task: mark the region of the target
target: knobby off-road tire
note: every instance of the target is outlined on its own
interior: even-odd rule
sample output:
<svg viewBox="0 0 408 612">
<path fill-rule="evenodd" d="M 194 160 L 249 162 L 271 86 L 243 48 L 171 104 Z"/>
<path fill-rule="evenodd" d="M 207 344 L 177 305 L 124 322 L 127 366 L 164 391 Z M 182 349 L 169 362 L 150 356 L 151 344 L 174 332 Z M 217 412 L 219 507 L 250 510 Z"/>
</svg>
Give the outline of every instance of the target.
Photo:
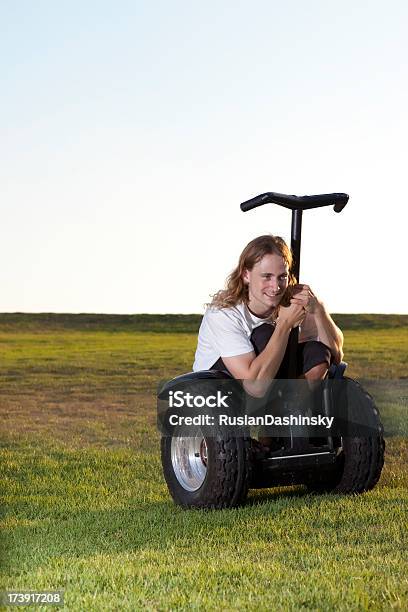
<svg viewBox="0 0 408 612">
<path fill-rule="evenodd" d="M 247 495 L 252 473 L 252 454 L 250 437 L 229 437 L 221 434 L 214 437 L 202 437 L 206 447 L 204 454 L 205 469 L 201 469 L 199 465 L 194 464 L 197 477 L 189 478 L 189 468 L 182 470 L 175 461 L 175 448 L 184 446 L 182 439 L 177 440 L 177 436 L 163 436 L 161 440 L 161 456 L 164 476 L 170 493 L 175 502 L 185 508 L 211 508 L 215 509 L 236 507 L 244 502 Z M 203 448 L 204 444 L 199 442 L 200 435 L 198 434 L 196 448 Z M 186 440 L 187 449 L 192 440 Z M 201 458 L 197 457 L 198 463 Z"/>
<path fill-rule="evenodd" d="M 328 475 L 308 485 L 309 489 L 316 492 L 328 492 L 342 494 L 362 493 L 373 489 L 380 478 L 384 462 L 385 443 L 383 435 L 383 428 L 378 410 L 371 395 L 364 390 L 357 382 L 351 379 L 347 379 L 348 385 L 353 385 L 353 392 L 360 395 L 362 400 L 361 405 L 364 411 L 364 415 L 358 415 L 370 423 L 370 435 L 347 437 L 341 437 L 341 449 L 339 453 L 335 470 Z"/>
<path fill-rule="evenodd" d="M 216 395 L 218 389 L 227 397 L 227 406 L 208 408 L 206 413 L 213 418 L 213 426 L 198 426 L 188 429 L 178 426 L 161 439 L 161 457 L 164 476 L 170 493 L 175 502 L 185 508 L 224 508 L 238 506 L 245 501 L 252 476 L 252 448 L 248 428 L 237 428 L 219 424 L 218 415 L 222 413 L 232 417 L 240 412 L 242 402 L 244 398 L 241 386 L 228 376 L 227 380 L 187 380 L 183 388 L 183 392 L 190 392 L 194 397 Z M 193 416 L 202 412 L 200 408 L 180 408 L 186 415 Z"/>
</svg>

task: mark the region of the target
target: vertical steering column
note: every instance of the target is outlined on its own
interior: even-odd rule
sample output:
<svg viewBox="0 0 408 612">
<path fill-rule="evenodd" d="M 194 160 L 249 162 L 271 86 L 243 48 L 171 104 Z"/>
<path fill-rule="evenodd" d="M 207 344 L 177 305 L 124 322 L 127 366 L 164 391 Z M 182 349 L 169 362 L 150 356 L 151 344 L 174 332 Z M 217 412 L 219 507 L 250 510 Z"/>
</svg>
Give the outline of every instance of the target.
<svg viewBox="0 0 408 612">
<path fill-rule="evenodd" d="M 298 282 L 299 282 L 300 262 L 301 237 L 302 221 L 302 209 L 293 209 L 292 212 L 291 235 L 291 248 L 294 260 L 292 268 Z M 292 329 L 288 342 L 290 351 L 289 372 L 289 378 L 294 379 L 296 378 L 297 354 L 297 349 L 299 333 L 299 327 Z"/>
</svg>

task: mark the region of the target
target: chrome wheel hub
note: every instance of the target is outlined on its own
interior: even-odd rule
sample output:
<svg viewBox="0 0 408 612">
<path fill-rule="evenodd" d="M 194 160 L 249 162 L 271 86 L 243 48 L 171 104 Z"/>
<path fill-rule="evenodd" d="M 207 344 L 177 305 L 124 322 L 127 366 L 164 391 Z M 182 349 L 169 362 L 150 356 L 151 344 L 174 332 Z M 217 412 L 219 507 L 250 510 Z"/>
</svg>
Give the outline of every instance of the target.
<svg viewBox="0 0 408 612">
<path fill-rule="evenodd" d="M 205 439 L 201 435 L 191 437 L 173 437 L 171 444 L 171 459 L 174 472 L 177 479 L 181 486 L 186 490 L 192 492 L 198 490 L 202 485 L 205 479 L 207 471 L 207 445 Z"/>
</svg>

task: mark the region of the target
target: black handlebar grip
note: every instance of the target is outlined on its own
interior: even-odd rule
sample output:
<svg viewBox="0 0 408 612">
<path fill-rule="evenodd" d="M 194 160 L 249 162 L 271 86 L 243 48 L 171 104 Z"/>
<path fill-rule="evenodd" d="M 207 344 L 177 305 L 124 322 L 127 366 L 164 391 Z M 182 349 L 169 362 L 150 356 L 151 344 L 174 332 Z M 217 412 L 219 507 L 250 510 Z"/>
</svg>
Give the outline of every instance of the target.
<svg viewBox="0 0 408 612">
<path fill-rule="evenodd" d="M 243 212 L 245 212 L 262 205 L 266 203 L 267 203 L 269 195 L 271 194 L 268 193 L 264 193 L 240 204 L 240 207 Z"/>
<path fill-rule="evenodd" d="M 336 213 L 340 213 L 344 208 L 349 200 L 349 196 L 346 194 L 339 194 L 340 197 L 334 206 L 334 210 Z"/>
<path fill-rule="evenodd" d="M 268 203 L 272 203 L 283 206 L 292 210 L 298 209 L 301 210 L 306 210 L 330 205 L 334 207 L 334 211 L 338 213 L 342 211 L 346 205 L 349 199 L 348 194 L 342 193 L 321 194 L 308 196 L 301 196 L 289 195 L 273 192 L 266 192 L 240 204 L 241 211 L 245 212 Z"/>
</svg>

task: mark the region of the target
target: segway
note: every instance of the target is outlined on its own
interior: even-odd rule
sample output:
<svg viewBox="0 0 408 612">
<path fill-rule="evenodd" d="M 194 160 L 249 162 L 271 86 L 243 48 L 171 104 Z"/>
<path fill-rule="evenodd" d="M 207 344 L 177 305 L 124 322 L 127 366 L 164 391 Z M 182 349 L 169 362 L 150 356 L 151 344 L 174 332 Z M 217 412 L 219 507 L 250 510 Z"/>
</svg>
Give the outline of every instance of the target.
<svg viewBox="0 0 408 612">
<path fill-rule="evenodd" d="M 189 373 L 177 377 L 164 384 L 158 393 L 158 401 L 161 406 L 159 424 L 162 432 L 161 445 L 161 458 L 164 476 L 170 493 L 175 502 L 185 508 L 219 508 L 236 507 L 244 502 L 250 488 L 268 488 L 276 486 L 300 484 L 317 493 L 356 494 L 371 490 L 379 481 L 384 461 L 384 434 L 380 416 L 373 399 L 356 381 L 345 376 L 346 362 L 331 366 L 327 377 L 320 385 L 317 394 L 320 409 L 326 415 L 335 415 L 340 424 L 336 429 L 327 433 L 289 424 L 284 431 L 272 438 L 272 446 L 266 453 L 251 435 L 250 428 L 245 425 L 238 430 L 216 422 L 218 408 L 212 408 L 212 412 L 192 428 L 176 425 L 170 428 L 162 426 L 171 411 L 169 405 L 178 392 L 181 397 L 210 397 L 209 393 L 224 389 L 229 400 L 227 414 L 242 413 L 242 407 L 248 405 L 243 386 L 224 370 L 209 370 Z M 270 202 L 292 210 L 291 243 L 294 276 L 299 279 L 302 211 L 332 205 L 339 214 L 347 204 L 349 196 L 343 193 L 323 194 L 303 197 L 268 192 L 241 203 L 243 213 Z M 296 352 L 299 329 L 292 330 L 288 341 L 290 350 L 289 379 L 275 386 L 270 401 L 274 411 L 292 411 L 300 405 L 299 385 L 296 380 Z M 195 405 L 186 414 L 195 415 L 198 409 Z"/>
</svg>

